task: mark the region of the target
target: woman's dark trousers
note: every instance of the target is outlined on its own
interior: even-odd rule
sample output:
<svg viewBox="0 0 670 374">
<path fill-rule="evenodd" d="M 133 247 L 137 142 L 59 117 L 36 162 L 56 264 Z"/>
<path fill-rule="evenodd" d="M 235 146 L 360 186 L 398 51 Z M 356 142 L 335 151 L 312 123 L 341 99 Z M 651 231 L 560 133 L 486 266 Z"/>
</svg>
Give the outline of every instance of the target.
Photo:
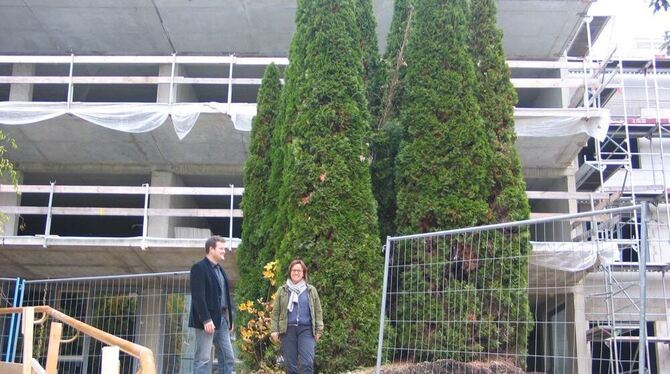
<svg viewBox="0 0 670 374">
<path fill-rule="evenodd" d="M 281 341 L 282 353 L 286 367 L 287 374 L 314 374 L 315 339 L 313 335 L 312 326 L 301 326 L 289 325 L 286 332 L 282 337 Z"/>
</svg>

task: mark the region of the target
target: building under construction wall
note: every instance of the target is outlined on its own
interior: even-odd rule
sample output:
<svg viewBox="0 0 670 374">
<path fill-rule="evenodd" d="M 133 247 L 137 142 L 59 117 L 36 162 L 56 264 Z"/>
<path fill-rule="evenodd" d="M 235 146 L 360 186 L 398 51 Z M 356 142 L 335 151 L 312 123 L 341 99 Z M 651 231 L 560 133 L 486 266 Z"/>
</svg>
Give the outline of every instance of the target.
<svg viewBox="0 0 670 374">
<path fill-rule="evenodd" d="M 194 338 L 186 325 L 190 300 L 187 269 L 203 255 L 204 240 L 215 233 L 229 239 L 224 267 L 234 283 L 238 278 L 235 251 L 240 241 L 242 178 L 257 93 L 265 67 L 271 63 L 286 68 L 296 6 L 294 0 L 83 2 L 27 1 L 0 3 L 0 130 L 18 143 L 6 153 L 18 170 L 18 186 L 6 175 L 0 186 L 0 210 L 8 215 L 0 241 L 0 308 L 46 305 L 84 322 L 153 351 L 157 373 L 191 372 Z M 670 134 L 670 57 L 666 40 L 646 39 L 643 53 L 627 54 L 612 44 L 599 56 L 592 51 L 608 29 L 618 27 L 615 15 L 588 15 L 593 1 L 561 0 L 498 0 L 498 22 L 503 31 L 505 52 L 519 98 L 515 111 L 517 142 L 532 211 L 530 221 L 509 225 L 529 230 L 533 247 L 529 269 L 532 321 L 516 321 L 533 325 L 525 361 L 528 372 L 581 373 L 670 372 L 670 307 L 665 276 L 670 269 Z M 99 372 L 102 342 L 84 334 L 61 347 L 57 370 L 69 373 Z M 0 361 L 22 362 L 25 354 L 19 315 L 0 314 Z M 419 361 L 435 356 L 410 342 L 400 342 L 380 331 L 380 362 L 401 359 Z M 393 11 L 393 0 L 374 0 L 380 46 L 383 50 Z M 46 363 L 49 329 L 35 326 L 32 357 Z M 499 228 L 466 228 L 465 232 L 436 234 L 440 241 L 459 235 L 488 235 Z M 136 372 L 141 364 L 136 355 L 121 352 L 122 372 Z M 384 309 L 383 318 L 398 329 L 403 318 Z M 390 357 L 383 352 L 392 346 L 403 350 L 402 357 Z M 392 247 L 397 250 L 414 239 L 397 238 Z M 500 358 L 485 348 L 480 357 Z M 64 336 L 76 334 L 66 326 Z"/>
</svg>

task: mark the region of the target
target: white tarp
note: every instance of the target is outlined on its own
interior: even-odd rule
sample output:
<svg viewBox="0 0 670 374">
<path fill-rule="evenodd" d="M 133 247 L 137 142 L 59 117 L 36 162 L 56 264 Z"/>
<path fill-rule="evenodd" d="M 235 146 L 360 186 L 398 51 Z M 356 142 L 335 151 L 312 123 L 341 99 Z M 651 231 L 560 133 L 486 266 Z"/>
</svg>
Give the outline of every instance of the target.
<svg viewBox="0 0 670 374">
<path fill-rule="evenodd" d="M 219 113 L 228 115 L 236 129 L 242 131 L 250 131 L 253 117 L 256 113 L 256 104 L 198 103 L 164 104 L 156 103 L 73 103 L 69 106 L 64 102 L 9 102 L 0 102 L 0 124 L 9 125 L 22 125 L 43 121 L 66 114 L 74 115 L 91 123 L 111 129 L 125 132 L 138 133 L 151 131 L 160 126 L 170 117 L 177 135 L 181 140 L 190 132 L 201 113 Z M 610 122 L 609 110 L 603 109 L 590 109 L 588 113 L 583 109 L 547 109 L 515 108 L 515 126 L 518 137 L 561 137 L 586 134 L 599 140 L 603 140 Z"/>
<path fill-rule="evenodd" d="M 531 287 L 570 287 L 575 285 L 590 271 L 600 265 L 607 265 L 617 260 L 619 256 L 619 250 L 617 244 L 613 242 L 532 242 L 532 252 L 529 260 L 530 276 L 529 282 Z"/>
<path fill-rule="evenodd" d="M 236 129 L 243 131 L 250 131 L 252 118 L 255 114 L 255 105 L 240 104 L 200 103 L 167 104 L 155 103 L 73 103 L 68 107 L 67 103 L 61 102 L 0 102 L 0 124 L 9 125 L 23 125 L 43 121 L 67 114 L 73 115 L 93 124 L 114 130 L 132 133 L 142 133 L 151 131 L 159 127 L 170 117 L 175 131 L 181 141 L 192 129 L 201 113 L 219 113 L 229 115 Z"/>
<path fill-rule="evenodd" d="M 604 140 L 611 121 L 610 117 L 609 110 L 592 108 L 588 112 L 584 109 L 579 108 L 575 109 L 546 109 L 524 108 L 516 108 L 514 113 L 515 117 L 515 129 L 518 137 L 558 137 L 571 136 L 579 134 L 586 134 L 600 141 Z"/>
</svg>

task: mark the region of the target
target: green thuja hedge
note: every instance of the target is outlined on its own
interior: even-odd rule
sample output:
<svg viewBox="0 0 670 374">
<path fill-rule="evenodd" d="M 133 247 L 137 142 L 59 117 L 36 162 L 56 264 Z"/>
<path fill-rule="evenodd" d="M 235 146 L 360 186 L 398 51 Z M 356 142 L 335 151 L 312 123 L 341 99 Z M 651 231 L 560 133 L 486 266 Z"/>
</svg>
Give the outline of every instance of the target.
<svg viewBox="0 0 670 374">
<path fill-rule="evenodd" d="M 394 4 L 394 12 L 390 30 L 387 39 L 386 51 L 380 65 L 378 76 L 382 83 L 378 87 L 381 97 L 376 108 L 371 104 L 371 112 L 373 116 L 373 131 L 371 142 L 373 157 L 371 168 L 373 191 L 378 206 L 377 211 L 380 228 L 380 236 L 383 243 L 388 236 L 396 234 L 395 222 L 396 206 L 395 173 L 395 159 L 397 154 L 402 133 L 402 128 L 398 120 L 398 113 L 401 101 L 404 70 L 404 58 L 401 54 L 401 49 L 409 32 L 408 27 L 408 21 L 412 7 L 409 0 L 396 0 Z"/>
<path fill-rule="evenodd" d="M 317 346 L 317 365 L 320 372 L 341 372 L 357 366 L 373 364 L 375 356 L 378 326 L 379 296 L 383 258 L 379 253 L 380 245 L 369 171 L 370 152 L 367 143 L 370 127 L 363 73 L 360 30 L 356 22 L 356 0 L 306 0 L 297 2 L 296 31 L 292 40 L 284 90 L 285 143 L 280 215 L 284 215 L 287 225 L 278 255 L 283 270 L 290 259 L 298 257 L 304 259 L 312 275 L 310 279 L 320 293 L 326 327 L 324 336 Z"/>
<path fill-rule="evenodd" d="M 527 218 L 529 210 L 518 156 L 514 147 L 513 108 L 516 97 L 504 59 L 500 33 L 495 26 L 495 2 L 473 0 L 471 9 L 469 1 L 413 0 L 415 12 L 405 58 L 407 65 L 402 82 L 401 121 L 403 128 L 403 138 L 396 161 L 397 211 L 396 223 L 399 233 L 429 232 Z M 409 350 L 396 352 L 396 356 L 425 360 L 448 358 L 461 361 L 483 360 L 513 356 L 520 367 L 524 365 L 527 337 L 532 320 L 525 291 L 527 284 L 527 260 L 529 235 L 527 231 L 507 230 L 503 232 L 488 232 L 480 237 L 459 236 L 444 240 L 420 240 L 410 255 L 396 258 L 397 264 L 408 265 L 405 271 L 397 275 L 398 288 L 424 291 L 399 294 L 394 302 L 405 320 L 426 321 L 398 325 L 396 331 L 399 341 L 412 341 L 415 345 Z"/>
<path fill-rule="evenodd" d="M 505 61 L 502 38 L 502 34 L 497 25 L 497 5 L 495 0 L 471 0 L 471 52 L 477 67 L 477 80 L 476 93 L 480 106 L 480 112 L 487 126 L 489 144 L 495 154 L 488 171 L 493 183 L 489 199 L 494 223 L 528 219 L 530 212 L 520 160 L 514 144 L 516 138 L 514 128 L 514 106 L 517 101 L 516 91 L 510 81 L 511 75 Z M 511 289 L 495 293 L 494 307 L 500 312 L 493 315 L 496 320 L 507 321 L 522 321 L 516 325 L 506 326 L 508 343 L 502 351 L 518 354 L 518 365 L 525 366 L 525 354 L 532 321 L 527 294 L 523 291 L 528 285 L 527 270 L 528 264 L 527 257 L 530 252 L 529 234 L 526 230 L 521 232 L 505 232 L 504 241 L 520 243 L 516 246 L 506 246 L 495 242 L 487 256 L 500 259 L 497 263 L 487 262 L 482 271 L 492 273 L 497 270 L 506 270 L 489 277 L 491 284 L 481 284 L 485 287 L 503 284 Z"/>
<path fill-rule="evenodd" d="M 380 128 L 374 129 L 370 144 L 373 151 L 373 160 L 371 166 L 371 171 L 373 190 L 375 198 L 377 202 L 377 212 L 380 229 L 380 237 L 383 243 L 386 241 L 386 237 L 394 235 L 396 232 L 395 226 L 396 202 L 395 179 L 395 161 L 402 133 L 402 128 L 397 119 L 393 119 Z"/>
<path fill-rule="evenodd" d="M 258 95 L 258 111 L 253 123 L 248 157 L 245 163 L 243 176 L 245 192 L 242 198 L 241 205 L 245 215 L 242 225 L 242 242 L 237 251 L 237 263 L 240 275 L 240 279 L 236 286 L 236 299 L 241 302 L 247 300 L 255 300 L 267 294 L 267 286 L 261 274 L 264 263 L 260 254 L 266 250 L 272 224 L 267 222 L 272 220 L 274 211 L 268 208 L 277 202 L 272 190 L 268 190 L 267 182 L 270 176 L 272 165 L 270 156 L 271 152 L 271 141 L 278 117 L 281 91 L 280 73 L 276 65 L 271 64 L 266 69 Z"/>
<path fill-rule="evenodd" d="M 371 0 L 356 0 L 356 22 L 360 29 L 359 42 L 359 47 L 362 52 L 363 80 L 366 91 L 369 111 L 373 119 L 377 117 L 381 105 L 383 93 L 382 88 L 384 78 L 378 46 L 378 41 L 376 31 L 376 21 Z"/>
<path fill-rule="evenodd" d="M 396 220 L 398 231 L 402 233 L 426 232 L 481 224 L 489 221 L 490 211 L 487 200 L 491 185 L 488 170 L 493 152 L 487 144 L 486 133 L 475 95 L 475 68 L 467 46 L 468 38 L 467 2 L 463 0 L 448 1 L 428 0 L 414 0 L 415 13 L 405 58 L 407 65 L 403 82 L 403 96 L 401 117 L 404 133 L 396 163 L 396 182 L 398 210 Z"/>
<path fill-rule="evenodd" d="M 404 133 L 396 163 L 397 177 L 396 181 L 398 210 L 396 221 L 400 233 L 427 232 L 485 224 L 497 221 L 502 210 L 496 205 L 511 198 L 499 198 L 501 190 L 518 190 L 520 174 L 501 180 L 498 165 L 501 157 L 507 157 L 495 143 L 489 118 L 484 119 L 480 109 L 479 76 L 468 45 L 472 40 L 469 27 L 469 1 L 414 0 L 415 16 L 405 58 L 407 66 L 404 78 L 401 117 Z M 528 304 L 523 295 L 525 263 L 520 254 L 527 246 L 510 243 L 510 238 L 527 244 L 526 233 L 491 234 L 492 239 L 476 240 L 466 237 L 443 241 L 426 240 L 412 253 L 411 263 L 427 265 L 410 267 L 397 278 L 403 289 L 426 290 L 425 294 L 410 293 L 399 296 L 397 300 L 405 319 L 421 321 L 426 315 L 437 321 L 452 321 L 448 323 L 419 322 L 405 325 L 398 334 L 407 341 L 413 336 L 421 336 L 414 349 L 425 354 L 421 359 L 449 358 L 463 361 L 491 359 L 490 353 L 508 354 L 525 349 L 525 332 L 517 320 L 528 321 Z M 518 206 L 524 206 L 523 202 L 512 201 L 505 211 L 512 217 L 523 217 L 523 212 L 510 213 Z M 409 260 L 399 257 L 400 264 Z"/>
<path fill-rule="evenodd" d="M 387 121 L 391 120 L 398 117 L 402 102 L 403 80 L 405 68 L 405 49 L 401 52 L 403 45 L 406 50 L 407 38 L 411 34 L 413 13 L 413 0 L 396 0 L 394 3 L 394 12 L 389 32 L 386 40 L 387 44 L 385 53 L 382 60 L 385 76 L 385 81 L 383 87 L 383 100 L 381 114 L 386 110 L 390 110 L 386 114 L 385 121 L 377 122 L 379 127 L 383 127 Z M 393 82 L 394 78 L 398 79 L 398 82 Z"/>
</svg>

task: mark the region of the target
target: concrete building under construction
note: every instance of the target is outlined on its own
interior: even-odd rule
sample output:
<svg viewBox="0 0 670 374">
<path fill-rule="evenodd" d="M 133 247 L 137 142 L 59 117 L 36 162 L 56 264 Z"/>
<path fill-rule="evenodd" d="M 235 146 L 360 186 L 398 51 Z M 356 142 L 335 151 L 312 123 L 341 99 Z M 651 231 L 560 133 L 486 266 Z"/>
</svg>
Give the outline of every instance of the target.
<svg viewBox="0 0 670 374">
<path fill-rule="evenodd" d="M 0 2 L 0 129 L 19 145 L 5 153 L 18 170 L 18 192 L 7 174 L 0 186 L 0 210 L 8 215 L 0 242 L 0 307 L 46 304 L 67 309 L 82 320 L 91 322 L 100 308 L 86 298 L 131 285 L 136 317 L 126 338 L 153 350 L 160 372 L 186 372 L 188 365 L 170 359 L 175 341 L 151 330 L 165 331 L 180 319 L 170 317 L 171 291 L 187 293 L 183 272 L 203 256 L 204 239 L 215 233 L 227 238 L 231 250 L 223 267 L 236 280 L 235 250 L 240 239 L 242 174 L 260 79 L 267 64 L 287 65 L 296 5 L 292 0 L 147 1 L 9 1 Z M 670 372 L 670 308 L 665 290 L 665 272 L 670 270 L 670 160 L 665 160 L 670 112 L 670 57 L 661 40 L 651 40 L 643 56 L 623 56 L 613 47 L 608 55 L 595 57 L 591 47 L 615 21 L 613 16 L 588 14 L 592 1 L 562 0 L 500 0 L 498 20 L 503 32 L 508 63 L 519 98 L 515 111 L 517 142 L 534 220 L 649 202 L 645 294 L 635 285 L 640 275 L 640 212 L 636 210 L 553 227 L 533 241 L 571 243 L 566 248 L 596 258 L 585 270 L 542 264 L 563 275 L 561 288 L 531 283 L 529 292 L 537 328 L 531 337 L 528 370 L 552 373 L 617 373 L 637 369 L 641 324 L 648 326 L 646 363 L 651 373 Z M 94 343 L 86 341 L 60 360 L 69 367 L 66 372 L 89 372 L 98 366 L 91 359 Z M 374 0 L 378 36 L 383 50 L 393 11 L 393 0 Z M 0 349 L 4 362 L 16 348 L 7 317 L 0 333 Z M 639 318 L 640 303 L 646 293 L 647 312 Z M 16 301 L 18 284 L 23 284 L 23 302 Z M 169 278 L 167 274 L 175 275 L 175 282 L 145 280 Z M 556 246 L 552 258 L 566 255 Z M 594 248 L 589 242 L 608 243 Z M 537 251 L 549 248 L 535 243 Z"/>
</svg>

